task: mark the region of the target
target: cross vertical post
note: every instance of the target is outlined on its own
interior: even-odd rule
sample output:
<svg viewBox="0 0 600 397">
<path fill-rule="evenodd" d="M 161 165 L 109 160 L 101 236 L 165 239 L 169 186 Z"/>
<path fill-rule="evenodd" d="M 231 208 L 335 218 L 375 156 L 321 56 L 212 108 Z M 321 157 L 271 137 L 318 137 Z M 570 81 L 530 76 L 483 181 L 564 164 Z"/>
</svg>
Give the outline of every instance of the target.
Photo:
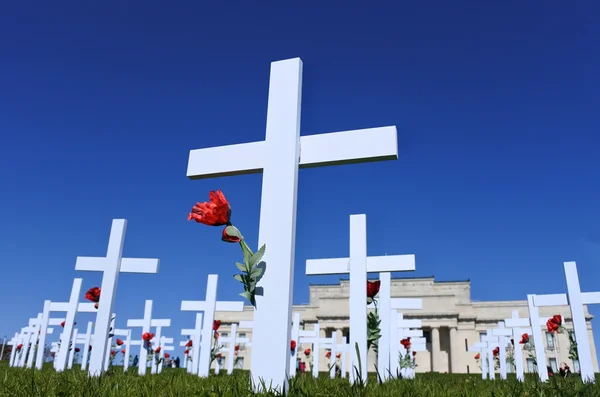
<svg viewBox="0 0 600 397">
<path fill-rule="evenodd" d="M 142 327 L 141 335 L 150 331 L 152 319 L 152 312 L 153 300 L 145 300 L 144 318 L 135 320 L 129 319 L 127 322 L 127 327 Z M 140 335 L 140 349 L 138 370 L 138 374 L 142 376 L 146 374 L 147 360 L 147 348 Z"/>
<path fill-rule="evenodd" d="M 513 336 L 515 341 L 514 348 L 515 369 L 517 381 L 524 382 L 523 352 L 523 349 L 521 348 L 521 344 L 516 342 L 522 338 L 522 334 L 525 333 L 531 334 L 531 328 L 529 328 L 529 318 L 519 318 L 518 310 L 512 310 L 512 317 L 504 320 L 505 325 L 510 328 L 512 328 Z"/>
<path fill-rule="evenodd" d="M 107 345 L 111 318 L 114 308 L 114 301 L 120 272 L 153 274 L 158 272 L 159 264 L 159 259 L 122 258 L 122 254 L 127 223 L 126 219 L 113 219 L 106 257 L 77 257 L 75 270 L 86 271 L 98 271 L 103 272 L 101 287 L 101 293 L 94 332 L 94 342 L 100 345 L 92 350 L 89 366 L 89 376 L 98 376 L 103 372 L 107 351 Z"/>
<path fill-rule="evenodd" d="M 291 334 L 290 345 L 292 340 L 296 342 L 300 342 L 299 341 L 300 313 L 296 312 L 293 315 L 293 321 L 292 325 Z M 298 343 L 296 343 L 296 347 L 293 349 L 290 347 L 290 359 L 289 376 L 293 378 L 296 374 L 296 365 L 297 357 Z"/>
</svg>

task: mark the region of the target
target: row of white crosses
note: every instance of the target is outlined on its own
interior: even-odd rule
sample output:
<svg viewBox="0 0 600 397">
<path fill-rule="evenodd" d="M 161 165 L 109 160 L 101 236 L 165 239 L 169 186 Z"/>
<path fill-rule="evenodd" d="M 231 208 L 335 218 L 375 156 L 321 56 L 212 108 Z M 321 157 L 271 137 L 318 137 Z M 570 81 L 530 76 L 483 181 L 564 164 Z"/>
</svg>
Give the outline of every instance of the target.
<svg viewBox="0 0 600 397">
<path fill-rule="evenodd" d="M 298 173 L 298 168 L 397 159 L 397 132 L 395 126 L 306 136 L 300 136 L 300 122 L 302 71 L 302 61 L 298 58 L 272 62 L 270 80 L 265 141 L 210 148 L 190 150 L 187 175 L 191 179 L 207 178 L 263 172 L 258 244 L 268 246 L 263 259 L 270 266 L 261 281 L 262 295 L 256 296 L 255 325 L 251 366 L 251 376 L 256 389 L 260 389 L 262 382 L 280 390 L 287 389 L 287 382 L 290 366 L 290 342 L 292 307 Z M 366 320 L 356 330 L 357 334 L 352 344 L 366 335 Z M 358 299 L 363 298 L 366 280 L 365 276 L 358 294 Z M 362 346 L 361 354 L 366 355 L 366 346 Z M 366 248 L 355 251 L 363 251 L 362 256 L 366 257 Z M 354 267 L 358 268 L 362 266 L 357 263 Z"/>
<path fill-rule="evenodd" d="M 367 273 L 388 273 L 394 271 L 415 271 L 415 255 L 400 255 L 367 257 L 366 215 L 350 215 L 350 258 L 345 258 L 306 260 L 306 275 L 350 274 L 349 315 L 350 328 L 352 331 L 350 336 L 351 354 L 351 366 L 350 379 L 353 383 L 360 381 L 356 378 L 357 372 L 353 368 L 359 369 L 359 359 L 354 348 L 358 346 L 360 362 L 364 367 L 361 373 L 363 382 L 367 381 L 367 306 L 366 292 L 367 278 Z M 382 358 L 383 368 L 389 368 L 389 356 L 385 352 Z M 387 297 L 383 301 L 385 306 L 380 312 L 390 313 L 391 307 L 386 304 L 391 300 Z M 385 345 L 383 351 L 390 351 Z M 390 342 L 383 341 L 386 346 Z M 390 329 L 388 324 L 385 329 Z"/>
</svg>

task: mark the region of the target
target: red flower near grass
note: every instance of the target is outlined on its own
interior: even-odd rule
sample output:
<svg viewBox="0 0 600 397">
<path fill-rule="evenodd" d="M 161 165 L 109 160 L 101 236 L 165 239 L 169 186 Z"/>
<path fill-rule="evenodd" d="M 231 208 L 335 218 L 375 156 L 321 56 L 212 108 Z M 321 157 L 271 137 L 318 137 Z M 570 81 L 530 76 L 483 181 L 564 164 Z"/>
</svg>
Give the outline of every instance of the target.
<svg viewBox="0 0 600 397">
<path fill-rule="evenodd" d="M 143 341 L 148 342 L 152 340 L 154 336 L 154 334 L 148 332 L 144 332 L 146 333 L 143 333 L 142 338 Z"/>
<path fill-rule="evenodd" d="M 306 349 L 304 352 L 305 355 L 307 356 L 311 354 L 311 349 Z"/>
<path fill-rule="evenodd" d="M 213 331 L 217 331 L 220 327 L 222 322 L 220 321 L 222 320 L 214 320 L 213 323 Z"/>
<path fill-rule="evenodd" d="M 522 336 L 521 341 L 518 343 L 523 344 L 528 344 L 530 339 L 528 333 L 523 333 Z"/>
<path fill-rule="evenodd" d="M 234 351 L 236 352 L 239 351 L 240 347 L 241 346 L 237 345 L 234 347 Z"/>
<path fill-rule="evenodd" d="M 562 316 L 560 315 L 555 315 L 547 321 L 547 326 L 548 332 L 552 333 L 555 332 L 560 333 L 560 328 L 562 324 Z"/>
<path fill-rule="evenodd" d="M 378 279 L 377 281 L 371 282 L 372 281 L 367 281 L 367 297 L 371 299 L 375 298 L 379 291 L 381 282 Z"/>
<path fill-rule="evenodd" d="M 192 211 L 188 215 L 188 220 L 195 220 L 196 222 L 211 226 L 220 226 L 229 224 L 231 213 L 231 208 L 229 203 L 221 191 L 217 190 L 218 191 L 209 191 L 209 197 L 210 201 L 202 203 L 198 202 L 193 206 Z"/>
<path fill-rule="evenodd" d="M 295 350 L 297 345 L 297 344 L 295 340 L 291 340 L 290 344 L 290 348 L 291 350 Z"/>
<path fill-rule="evenodd" d="M 117 353 L 116 351 L 112 350 L 111 349 L 111 353 L 110 353 L 113 358 Z"/>
<path fill-rule="evenodd" d="M 186 343 L 185 347 L 192 347 L 193 343 L 192 340 L 190 340 Z"/>
<path fill-rule="evenodd" d="M 331 356 L 331 351 L 327 351 L 325 356 L 326 358 L 330 358 Z"/>
<path fill-rule="evenodd" d="M 406 350 L 410 350 L 411 346 L 410 337 L 403 339 L 400 342 Z"/>
<path fill-rule="evenodd" d="M 480 358 L 480 354 L 479 353 L 475 355 L 474 358 L 475 360 L 479 360 Z"/>
<path fill-rule="evenodd" d="M 169 353 L 165 353 L 164 356 L 164 358 L 168 359 L 170 356 L 170 354 Z"/>
<path fill-rule="evenodd" d="M 126 353 L 126 349 L 122 349 L 121 352 L 124 356 Z"/>
<path fill-rule="evenodd" d="M 500 351 L 499 347 L 496 347 L 493 351 L 493 355 L 494 357 L 498 356 Z"/>
<path fill-rule="evenodd" d="M 18 346 L 17 344 L 16 350 L 19 351 L 22 349 L 23 345 L 24 344 L 19 344 Z"/>
<path fill-rule="evenodd" d="M 160 345 L 157 349 L 156 347 L 155 354 L 159 354 L 161 350 L 161 349 Z"/>
<path fill-rule="evenodd" d="M 121 339 L 117 338 L 116 339 L 116 345 L 119 346 L 123 345 L 124 343 Z"/>
</svg>

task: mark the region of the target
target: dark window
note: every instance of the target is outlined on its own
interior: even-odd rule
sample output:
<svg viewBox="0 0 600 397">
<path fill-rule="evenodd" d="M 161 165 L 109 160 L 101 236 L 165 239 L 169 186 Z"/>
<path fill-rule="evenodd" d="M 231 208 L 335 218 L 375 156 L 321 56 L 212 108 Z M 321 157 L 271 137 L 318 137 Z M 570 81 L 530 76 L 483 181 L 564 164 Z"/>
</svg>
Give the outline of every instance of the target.
<svg viewBox="0 0 600 397">
<path fill-rule="evenodd" d="M 426 340 L 426 343 L 431 343 L 431 331 L 429 330 L 424 330 L 423 332 L 423 336 Z"/>
</svg>

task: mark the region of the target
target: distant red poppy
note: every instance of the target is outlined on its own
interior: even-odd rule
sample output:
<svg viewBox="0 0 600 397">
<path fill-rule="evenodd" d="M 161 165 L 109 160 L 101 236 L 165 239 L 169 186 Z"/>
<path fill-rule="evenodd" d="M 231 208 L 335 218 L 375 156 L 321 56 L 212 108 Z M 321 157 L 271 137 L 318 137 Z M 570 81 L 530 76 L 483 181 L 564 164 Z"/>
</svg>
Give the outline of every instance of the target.
<svg viewBox="0 0 600 397">
<path fill-rule="evenodd" d="M 380 289 L 380 284 L 382 283 L 378 280 L 373 282 L 371 281 L 367 281 L 367 298 L 373 299 L 378 293 Z"/>
<path fill-rule="evenodd" d="M 220 327 L 222 322 L 220 321 L 222 320 L 214 320 L 213 323 L 213 331 L 217 331 Z"/>
<path fill-rule="evenodd" d="M 304 354 L 308 356 L 309 355 L 311 354 L 311 349 L 306 349 L 304 352 Z"/>
<path fill-rule="evenodd" d="M 417 352 L 415 351 L 414 352 L 413 350 L 412 355 L 414 358 L 417 354 Z"/>
<path fill-rule="evenodd" d="M 123 345 L 124 343 L 121 339 L 117 338 L 116 339 L 116 345 L 119 346 Z"/>
<path fill-rule="evenodd" d="M 80 348 L 77 347 L 74 349 L 75 353 L 79 353 L 80 352 Z"/>
<path fill-rule="evenodd" d="M 240 347 L 241 346 L 237 345 L 234 347 L 234 351 L 236 352 L 239 351 Z"/>
<path fill-rule="evenodd" d="M 480 358 L 480 354 L 479 353 L 475 355 L 474 358 L 475 360 L 479 360 Z"/>
<path fill-rule="evenodd" d="M 330 358 L 331 356 L 331 351 L 327 351 L 325 356 L 326 358 Z"/>
<path fill-rule="evenodd" d="M 112 350 L 111 349 L 111 354 L 110 352 L 111 356 L 115 357 L 114 356 L 118 353 L 116 351 Z"/>
<path fill-rule="evenodd" d="M 124 356 L 126 353 L 126 349 L 122 349 L 121 352 Z"/>
<path fill-rule="evenodd" d="M 518 343 L 522 344 L 526 344 L 529 343 L 529 338 L 530 340 L 528 333 L 524 333 L 523 335 L 522 333 L 522 337 L 520 342 Z"/>
<path fill-rule="evenodd" d="M 60 324 L 62 328 L 64 328 L 66 321 L 62 321 L 64 322 L 60 322 L 62 323 Z"/>
<path fill-rule="evenodd" d="M 164 356 L 164 358 L 168 359 L 170 356 L 170 354 L 169 353 L 165 353 Z"/>
<path fill-rule="evenodd" d="M 411 346 L 410 337 L 403 339 L 400 342 L 406 350 L 410 350 Z"/>
<path fill-rule="evenodd" d="M 221 226 L 229 223 L 231 215 L 231 208 L 229 203 L 221 191 L 209 191 L 209 202 L 198 202 L 193 206 L 192 210 L 188 215 L 188 220 L 194 220 L 198 223 L 202 223 L 211 226 Z"/>
<path fill-rule="evenodd" d="M 291 350 L 295 350 L 297 345 L 297 344 L 295 340 L 291 340 L 290 344 L 290 348 Z"/>
<path fill-rule="evenodd" d="M 152 340 L 154 336 L 154 334 L 148 332 L 144 332 L 146 333 L 143 333 L 142 338 L 144 341 L 148 342 Z"/>
<path fill-rule="evenodd" d="M 159 354 L 161 350 L 161 347 L 160 346 L 156 348 L 155 353 L 155 354 Z"/>
<path fill-rule="evenodd" d="M 222 359 L 222 354 L 220 353 L 219 352 L 216 356 L 216 358 L 220 359 L 221 357 Z"/>
<path fill-rule="evenodd" d="M 189 350 L 187 349 L 185 350 L 184 351 L 184 355 L 188 355 L 189 354 Z"/>
<path fill-rule="evenodd" d="M 193 343 L 192 340 L 189 340 L 185 345 L 185 347 L 192 347 Z"/>
<path fill-rule="evenodd" d="M 337 353 L 336 355 L 336 359 L 337 357 L 338 359 L 341 357 L 341 353 Z"/>
<path fill-rule="evenodd" d="M 560 333 L 560 328 L 562 324 L 562 316 L 560 315 L 555 315 L 547 321 L 547 328 L 549 333 L 555 332 Z"/>
<path fill-rule="evenodd" d="M 499 347 L 496 347 L 493 351 L 493 355 L 494 357 L 498 356 L 500 351 Z"/>
<path fill-rule="evenodd" d="M 99 302 L 99 301 L 101 294 L 101 288 L 97 287 L 93 287 L 88 290 L 85 295 L 85 299 L 95 303 Z"/>
<path fill-rule="evenodd" d="M 17 351 L 21 350 L 23 346 L 23 344 L 18 344 L 16 348 Z"/>
</svg>

